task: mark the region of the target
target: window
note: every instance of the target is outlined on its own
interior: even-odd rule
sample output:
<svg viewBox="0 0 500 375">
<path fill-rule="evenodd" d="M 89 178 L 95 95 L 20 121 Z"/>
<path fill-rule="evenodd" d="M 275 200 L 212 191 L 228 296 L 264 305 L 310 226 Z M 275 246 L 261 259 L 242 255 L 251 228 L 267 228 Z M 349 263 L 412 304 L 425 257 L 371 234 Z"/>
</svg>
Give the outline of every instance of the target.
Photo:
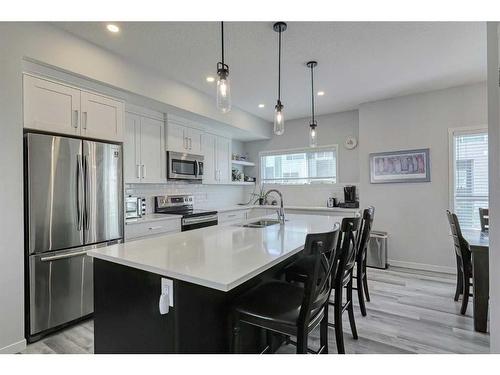
<svg viewBox="0 0 500 375">
<path fill-rule="evenodd" d="M 486 128 L 477 130 L 458 130 L 452 132 L 452 190 L 452 206 L 459 219 L 460 224 L 462 228 L 471 229 L 480 229 L 479 212 L 479 208 L 488 208 L 488 136 Z"/>
<path fill-rule="evenodd" d="M 312 148 L 297 150 L 280 151 L 265 153 L 261 154 L 260 160 L 261 174 L 261 181 L 264 183 L 281 184 L 304 184 L 327 183 L 337 183 L 337 146 L 328 146 L 330 147 Z"/>
</svg>

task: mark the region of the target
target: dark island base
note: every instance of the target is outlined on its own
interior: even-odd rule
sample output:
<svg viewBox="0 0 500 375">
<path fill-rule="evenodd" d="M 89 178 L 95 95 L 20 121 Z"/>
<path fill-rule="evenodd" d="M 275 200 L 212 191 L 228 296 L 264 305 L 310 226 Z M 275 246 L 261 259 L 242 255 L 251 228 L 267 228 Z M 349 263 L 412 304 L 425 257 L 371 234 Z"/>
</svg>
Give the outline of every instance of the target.
<svg viewBox="0 0 500 375">
<path fill-rule="evenodd" d="M 159 314 L 159 299 L 161 291 L 161 276 L 156 274 L 94 258 L 94 349 L 96 354 L 169 353 L 231 353 L 231 307 L 236 297 L 263 280 L 278 277 L 283 266 L 294 260 L 297 254 L 229 292 L 225 292 L 174 279 L 174 305 L 165 316 Z M 262 329 L 247 325 L 241 327 L 241 351 L 247 353 L 259 353 L 270 343 L 272 352 L 281 344 L 283 337 L 272 335 L 267 335 Z"/>
</svg>

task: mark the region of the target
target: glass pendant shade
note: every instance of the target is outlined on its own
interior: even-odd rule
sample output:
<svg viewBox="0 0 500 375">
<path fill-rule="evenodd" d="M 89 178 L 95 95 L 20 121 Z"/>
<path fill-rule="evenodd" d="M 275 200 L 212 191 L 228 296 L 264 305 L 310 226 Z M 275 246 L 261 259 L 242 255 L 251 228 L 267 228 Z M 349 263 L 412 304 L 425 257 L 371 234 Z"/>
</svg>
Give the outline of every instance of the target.
<svg viewBox="0 0 500 375">
<path fill-rule="evenodd" d="M 317 145 L 317 128 L 315 124 L 310 124 L 309 137 L 309 143 L 310 147 L 316 147 Z"/>
<path fill-rule="evenodd" d="M 226 113 L 231 110 L 231 100 L 230 83 L 229 78 L 227 74 L 219 74 L 217 82 L 217 107 L 221 112 Z"/>
<path fill-rule="evenodd" d="M 274 125 L 274 134 L 279 136 L 283 134 L 285 130 L 284 125 L 284 106 L 278 101 L 277 105 L 275 106 Z"/>
</svg>

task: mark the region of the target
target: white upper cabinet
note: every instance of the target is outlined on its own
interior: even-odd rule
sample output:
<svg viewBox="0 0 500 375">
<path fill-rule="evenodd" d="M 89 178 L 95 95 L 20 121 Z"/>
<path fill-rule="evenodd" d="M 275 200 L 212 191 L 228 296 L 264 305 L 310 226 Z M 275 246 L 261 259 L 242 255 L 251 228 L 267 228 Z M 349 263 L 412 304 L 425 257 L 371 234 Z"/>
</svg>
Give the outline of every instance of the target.
<svg viewBox="0 0 500 375">
<path fill-rule="evenodd" d="M 49 131 L 59 133 L 71 135 L 80 135 L 80 90 L 61 84 L 28 75 L 24 75 L 23 79 L 24 97 L 24 127 L 37 130 Z"/>
<path fill-rule="evenodd" d="M 166 180 L 166 156 L 164 140 L 164 121 L 143 116 L 133 113 L 126 112 L 125 127 L 124 152 L 124 175 L 125 183 L 164 183 Z"/>
<path fill-rule="evenodd" d="M 124 179 L 125 183 L 141 183 L 141 178 L 140 172 L 141 164 L 141 122 L 140 116 L 127 112 L 125 113 L 125 127 L 123 149 L 123 159 Z"/>
<path fill-rule="evenodd" d="M 201 140 L 203 132 L 199 129 L 191 128 L 187 127 L 185 131 L 185 135 L 187 139 L 188 151 L 192 154 L 201 155 L 202 153 L 202 143 L 201 145 L 202 140 Z"/>
<path fill-rule="evenodd" d="M 176 152 L 193 154 L 198 155 L 202 155 L 202 138 L 203 130 L 196 128 L 194 124 L 181 118 L 174 116 L 169 116 L 167 126 L 167 150 Z"/>
<path fill-rule="evenodd" d="M 24 114 L 24 127 L 26 128 L 50 132 L 119 142 L 123 141 L 123 127 L 124 105 L 121 101 L 98 94 L 86 91 L 61 83 L 25 74 L 23 78 Z"/>
<path fill-rule="evenodd" d="M 166 178 L 166 155 L 164 143 L 165 136 L 164 133 L 164 121 L 161 121 L 146 117 L 141 117 L 141 176 L 142 182 L 153 183 L 165 182 Z"/>
<path fill-rule="evenodd" d="M 179 152 L 183 153 L 187 152 L 188 147 L 187 146 L 187 141 L 185 135 L 185 127 L 181 125 L 175 123 L 171 121 L 168 121 L 167 128 L 167 150 L 170 151 Z"/>
<path fill-rule="evenodd" d="M 227 184 L 231 182 L 231 140 L 224 137 L 219 136 L 207 133 L 204 133 L 202 137 L 202 149 L 204 157 L 204 171 L 203 184 Z"/>
<path fill-rule="evenodd" d="M 218 183 L 222 183 L 226 184 L 231 182 L 231 140 L 223 137 L 217 137 L 216 142 L 217 143 L 216 150 L 216 155 L 217 175 L 216 175 Z"/>
<path fill-rule="evenodd" d="M 81 94 L 81 135 L 86 137 L 106 140 L 123 141 L 123 122 L 124 106 L 123 102 L 90 92 L 82 91 Z"/>
<path fill-rule="evenodd" d="M 216 136 L 212 134 L 206 133 L 202 135 L 202 151 L 204 158 L 204 165 L 203 184 L 213 184 L 217 183 L 216 176 Z"/>
</svg>

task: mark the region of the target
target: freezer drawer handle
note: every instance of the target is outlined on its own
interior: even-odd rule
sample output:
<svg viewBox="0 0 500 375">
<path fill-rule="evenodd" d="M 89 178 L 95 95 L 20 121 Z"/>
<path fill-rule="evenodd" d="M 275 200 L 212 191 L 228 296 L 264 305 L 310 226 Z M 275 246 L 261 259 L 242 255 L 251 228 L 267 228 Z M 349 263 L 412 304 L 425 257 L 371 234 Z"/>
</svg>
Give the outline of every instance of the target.
<svg viewBox="0 0 500 375">
<path fill-rule="evenodd" d="M 40 260 L 43 262 L 47 262 L 62 259 L 74 257 L 84 255 L 88 254 L 87 253 L 87 251 L 79 251 L 81 252 L 77 252 L 66 254 L 57 255 L 45 257 L 41 257 Z"/>
</svg>

